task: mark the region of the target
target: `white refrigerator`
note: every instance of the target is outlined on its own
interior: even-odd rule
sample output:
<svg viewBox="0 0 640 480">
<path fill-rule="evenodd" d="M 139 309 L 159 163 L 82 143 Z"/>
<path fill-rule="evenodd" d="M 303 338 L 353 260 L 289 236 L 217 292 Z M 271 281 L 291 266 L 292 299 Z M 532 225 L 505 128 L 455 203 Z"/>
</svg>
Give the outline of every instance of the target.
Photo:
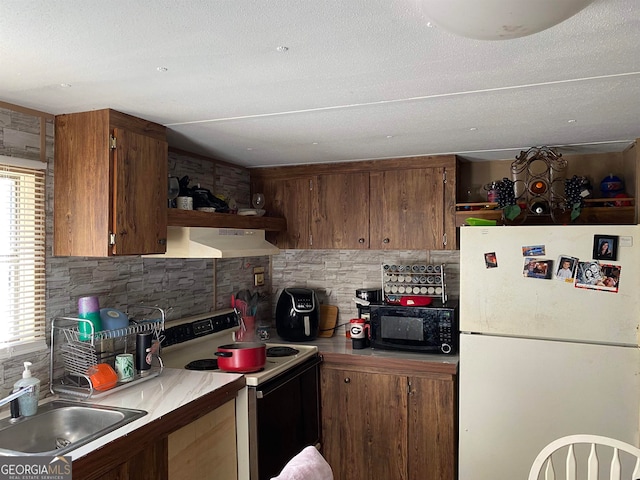
<svg viewBox="0 0 640 480">
<path fill-rule="evenodd" d="M 640 446 L 640 352 L 638 345 L 640 314 L 640 227 L 635 226 L 518 226 L 462 227 L 460 236 L 460 309 L 459 422 L 459 479 L 464 480 L 526 480 L 530 467 L 539 451 L 551 441 L 565 435 L 583 433 L 606 435 Z M 578 283 L 584 288 L 576 288 L 574 279 L 561 279 L 555 276 L 561 260 L 568 260 L 578 269 Z M 595 249 L 604 240 L 616 244 L 611 258 L 603 258 Z M 595 264 L 600 267 L 600 280 L 595 284 L 584 272 Z M 604 287 L 605 274 L 617 276 L 616 287 Z M 540 267 L 535 274 L 531 264 Z"/>
</svg>

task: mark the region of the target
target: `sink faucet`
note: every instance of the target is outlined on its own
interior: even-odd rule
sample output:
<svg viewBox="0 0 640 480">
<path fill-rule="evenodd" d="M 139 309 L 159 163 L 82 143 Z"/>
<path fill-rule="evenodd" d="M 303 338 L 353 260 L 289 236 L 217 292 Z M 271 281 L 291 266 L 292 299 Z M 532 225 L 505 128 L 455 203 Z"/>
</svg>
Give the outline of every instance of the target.
<svg viewBox="0 0 640 480">
<path fill-rule="evenodd" d="M 16 390 L 6 397 L 0 400 L 0 408 L 8 403 L 11 403 L 10 409 L 11 413 L 11 421 L 16 421 L 20 416 L 18 401 L 17 401 L 20 396 L 30 393 L 34 391 L 34 385 L 31 385 L 27 387 L 21 387 L 20 389 Z"/>
</svg>

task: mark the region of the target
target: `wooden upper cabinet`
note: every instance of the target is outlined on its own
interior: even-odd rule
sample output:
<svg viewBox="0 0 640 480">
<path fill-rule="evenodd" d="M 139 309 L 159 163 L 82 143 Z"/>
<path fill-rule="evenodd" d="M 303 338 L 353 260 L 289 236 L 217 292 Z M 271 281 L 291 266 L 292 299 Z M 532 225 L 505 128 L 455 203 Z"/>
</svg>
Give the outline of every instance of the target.
<svg viewBox="0 0 640 480">
<path fill-rule="evenodd" d="M 269 239 L 282 248 L 307 249 L 433 249 L 456 249 L 455 210 L 456 172 L 456 158 L 452 155 L 446 155 L 332 164 L 320 164 L 252 170 L 252 192 L 265 192 L 267 213 L 271 216 L 285 216 L 287 224 L 287 231 Z"/>
<path fill-rule="evenodd" d="M 369 173 L 340 173 L 315 176 L 312 191 L 311 238 L 313 248 L 324 249 L 365 249 L 369 248 Z"/>
<path fill-rule="evenodd" d="M 276 232 L 266 232 L 266 238 L 280 248 L 303 249 L 310 248 L 309 224 L 310 220 L 310 199 L 311 177 L 301 177 L 299 178 L 271 178 L 252 183 L 252 192 L 262 192 L 265 196 L 265 209 L 270 217 L 285 217 L 287 225 L 286 231 Z"/>
<path fill-rule="evenodd" d="M 54 256 L 94 256 L 129 255 L 165 253 L 167 232 L 167 147 L 165 127 L 109 109 L 57 116 L 55 120 L 54 203 Z"/>
<path fill-rule="evenodd" d="M 444 193 L 444 168 L 421 168 L 419 169 L 391 170 L 372 173 L 370 178 L 372 195 L 370 211 L 371 249 L 443 249 L 444 211 L 443 203 Z"/>
<path fill-rule="evenodd" d="M 116 241 L 113 250 L 113 254 L 152 253 L 164 253 L 166 249 L 166 242 L 167 220 L 167 160 L 162 162 L 165 168 L 159 168 L 159 160 L 167 157 L 167 144 L 144 135 L 122 129 L 116 127 L 114 134 L 116 145 L 114 156 L 114 173 L 112 230 L 116 235 Z"/>
</svg>

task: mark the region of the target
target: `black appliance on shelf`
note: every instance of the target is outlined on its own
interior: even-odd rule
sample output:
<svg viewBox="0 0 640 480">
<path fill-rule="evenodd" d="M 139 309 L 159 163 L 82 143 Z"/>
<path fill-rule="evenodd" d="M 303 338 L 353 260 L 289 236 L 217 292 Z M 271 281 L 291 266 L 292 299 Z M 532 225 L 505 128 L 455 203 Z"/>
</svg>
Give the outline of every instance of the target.
<svg viewBox="0 0 640 480">
<path fill-rule="evenodd" d="M 283 339 L 288 341 L 299 342 L 311 340 L 315 339 L 319 332 L 319 303 L 313 290 L 305 288 L 285 288 L 280 295 L 276 308 L 276 327 L 278 335 Z"/>
<path fill-rule="evenodd" d="M 368 321 L 370 317 L 370 311 L 371 305 L 378 305 L 383 304 L 382 289 L 378 288 L 364 288 L 360 289 L 356 289 L 356 305 L 358 314 L 358 318 L 363 318 Z M 359 300 L 363 300 L 362 304 Z M 368 301 L 368 304 L 363 303 Z"/>
</svg>

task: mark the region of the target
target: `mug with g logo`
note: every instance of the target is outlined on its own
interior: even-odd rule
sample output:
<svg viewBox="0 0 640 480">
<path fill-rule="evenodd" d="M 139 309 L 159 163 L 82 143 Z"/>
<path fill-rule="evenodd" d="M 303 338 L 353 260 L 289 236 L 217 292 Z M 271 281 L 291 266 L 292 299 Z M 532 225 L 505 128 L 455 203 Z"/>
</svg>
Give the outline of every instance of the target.
<svg viewBox="0 0 640 480">
<path fill-rule="evenodd" d="M 366 323 L 366 320 L 362 318 L 355 318 L 350 320 L 350 333 L 352 341 L 352 347 L 355 349 L 361 349 L 365 348 L 369 346 L 369 329 L 370 325 Z"/>
</svg>

